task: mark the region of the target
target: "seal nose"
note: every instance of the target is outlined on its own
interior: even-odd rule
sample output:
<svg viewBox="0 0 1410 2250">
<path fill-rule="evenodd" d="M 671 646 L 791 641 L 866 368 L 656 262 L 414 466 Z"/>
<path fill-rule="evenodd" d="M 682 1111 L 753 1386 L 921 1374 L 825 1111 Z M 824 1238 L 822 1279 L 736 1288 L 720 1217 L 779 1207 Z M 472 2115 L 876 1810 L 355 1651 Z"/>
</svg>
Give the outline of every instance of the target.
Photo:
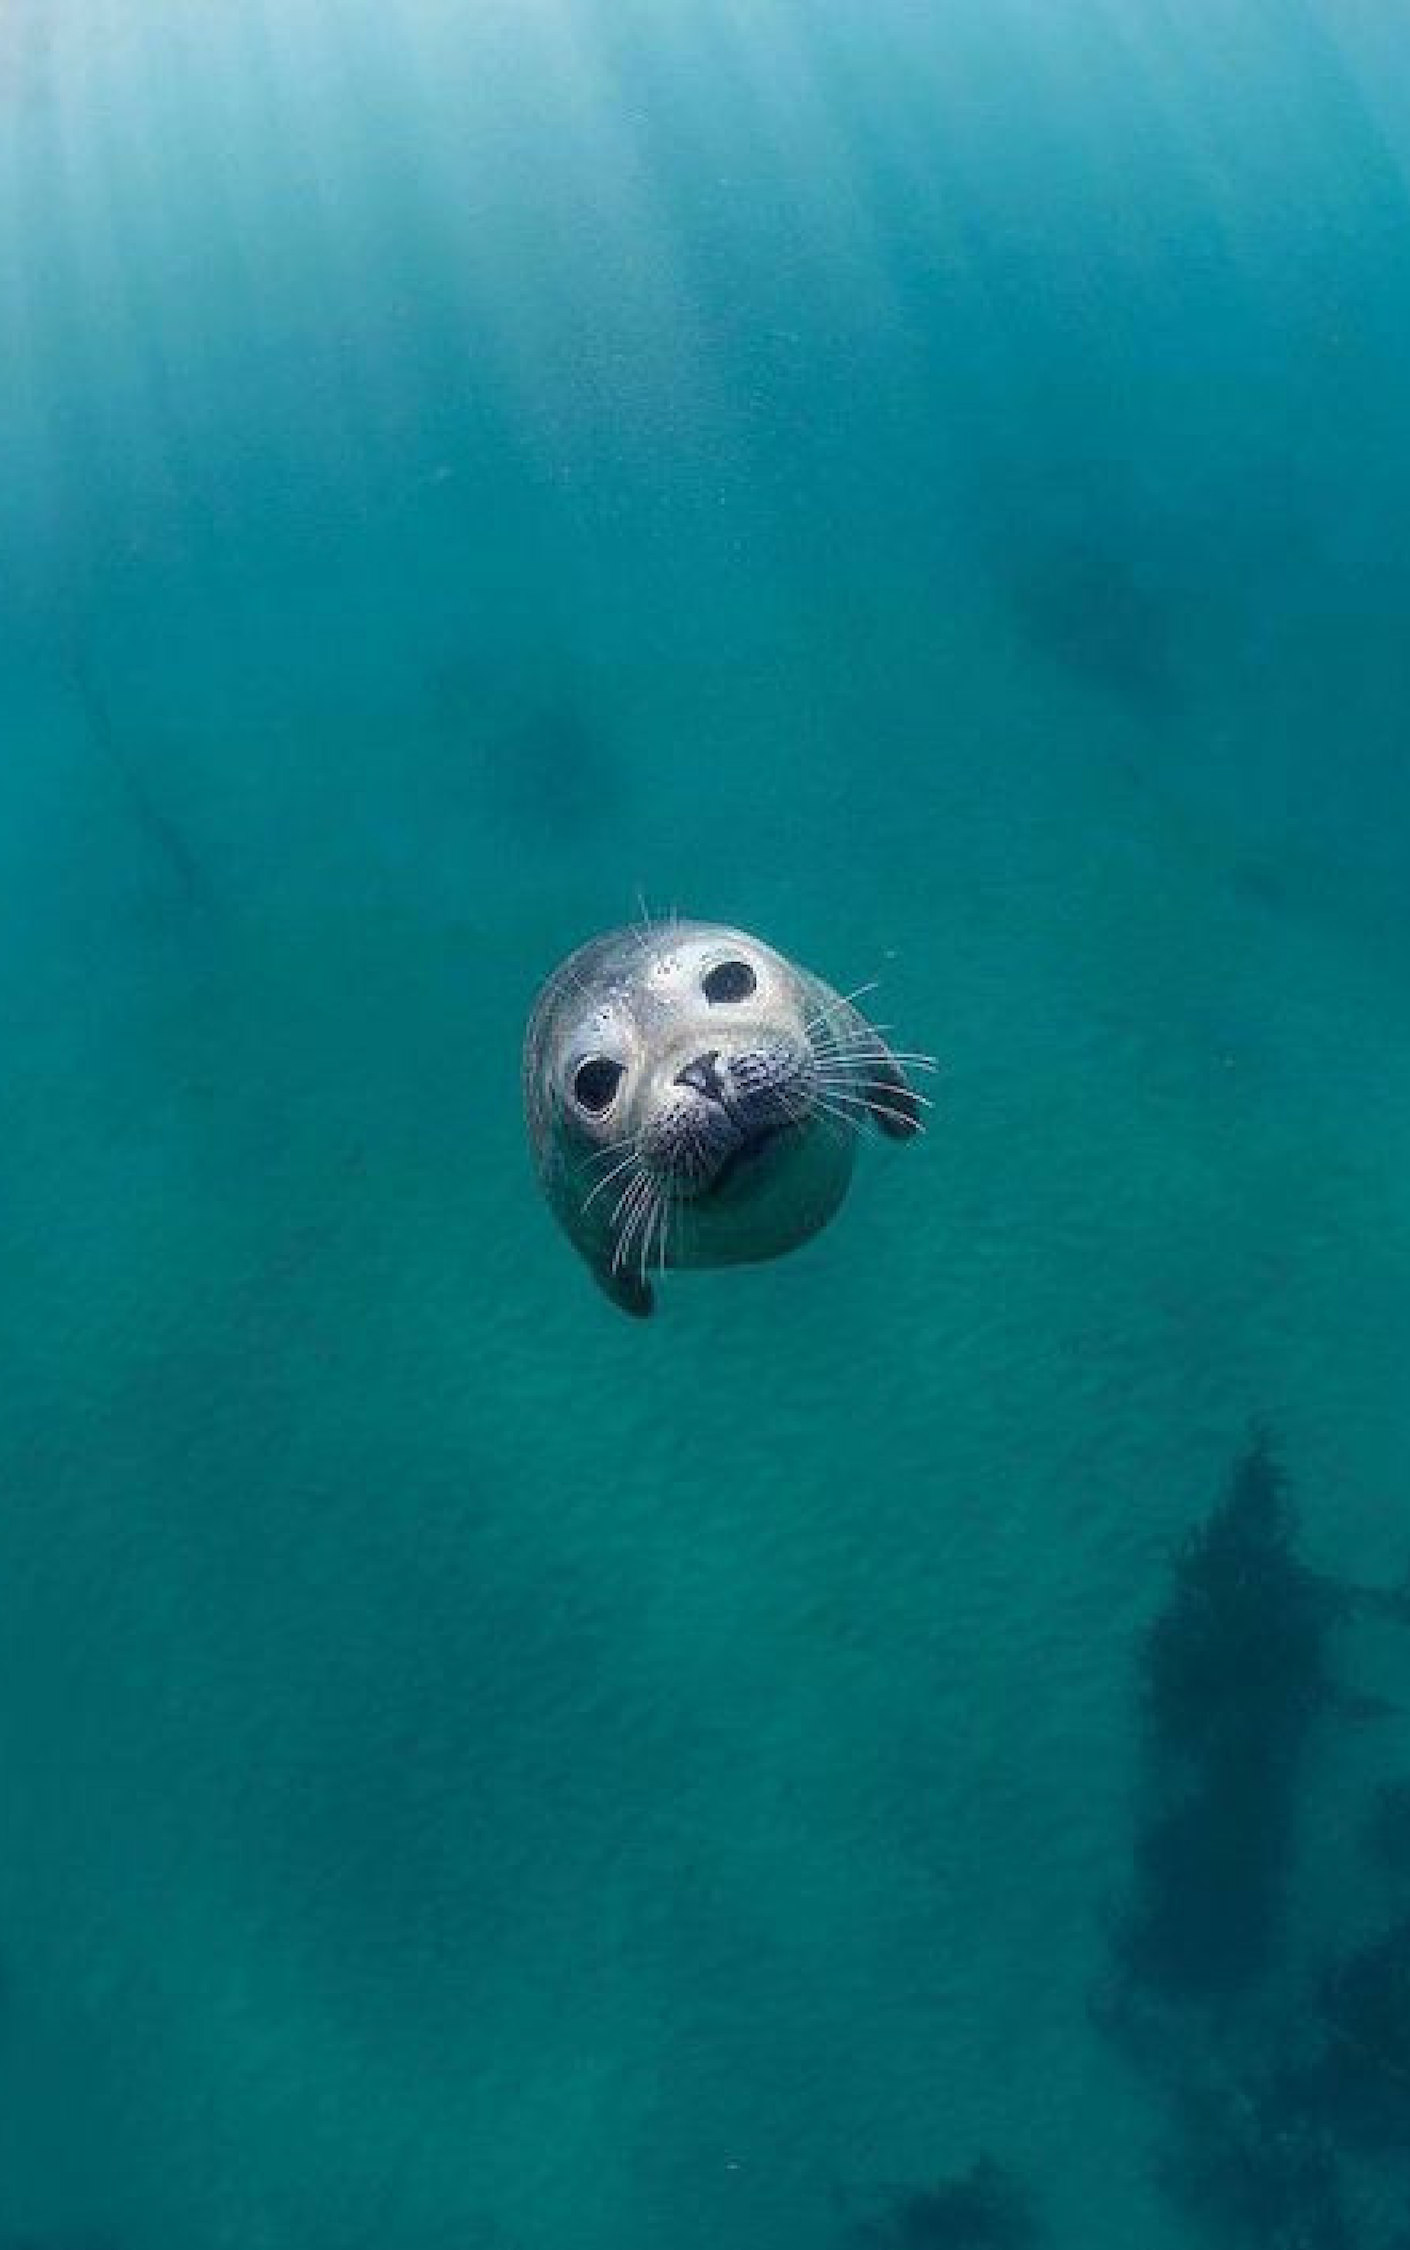
<svg viewBox="0 0 1410 2250">
<path fill-rule="evenodd" d="M 711 1050 L 697 1058 L 676 1074 L 675 1083 L 689 1087 L 711 1100 L 723 1104 L 726 1092 L 725 1085 L 719 1069 L 719 1050 Z"/>
</svg>

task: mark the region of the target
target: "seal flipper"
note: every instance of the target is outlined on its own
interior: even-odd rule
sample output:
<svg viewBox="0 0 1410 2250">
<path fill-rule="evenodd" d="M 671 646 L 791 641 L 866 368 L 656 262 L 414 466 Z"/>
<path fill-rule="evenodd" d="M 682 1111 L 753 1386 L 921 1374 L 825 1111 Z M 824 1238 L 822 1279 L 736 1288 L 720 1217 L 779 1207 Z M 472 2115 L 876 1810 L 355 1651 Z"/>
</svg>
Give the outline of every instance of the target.
<svg viewBox="0 0 1410 2250">
<path fill-rule="evenodd" d="M 614 1268 L 610 1262 L 593 1258 L 589 1262 L 593 1277 L 603 1291 L 619 1309 L 636 1318 L 649 1317 L 654 1309 L 654 1294 L 650 1284 L 620 1267 Z"/>
</svg>

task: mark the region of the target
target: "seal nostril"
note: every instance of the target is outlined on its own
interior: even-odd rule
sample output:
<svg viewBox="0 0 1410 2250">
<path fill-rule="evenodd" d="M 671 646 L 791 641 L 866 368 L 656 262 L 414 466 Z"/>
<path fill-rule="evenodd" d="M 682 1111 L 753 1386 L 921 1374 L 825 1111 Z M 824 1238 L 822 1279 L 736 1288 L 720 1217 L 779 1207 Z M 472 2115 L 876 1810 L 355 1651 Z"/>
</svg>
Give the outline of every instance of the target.
<svg viewBox="0 0 1410 2250">
<path fill-rule="evenodd" d="M 712 1050 L 700 1056 L 676 1074 L 675 1084 L 687 1086 L 715 1102 L 723 1102 L 725 1090 L 719 1067 L 719 1050 Z"/>
</svg>

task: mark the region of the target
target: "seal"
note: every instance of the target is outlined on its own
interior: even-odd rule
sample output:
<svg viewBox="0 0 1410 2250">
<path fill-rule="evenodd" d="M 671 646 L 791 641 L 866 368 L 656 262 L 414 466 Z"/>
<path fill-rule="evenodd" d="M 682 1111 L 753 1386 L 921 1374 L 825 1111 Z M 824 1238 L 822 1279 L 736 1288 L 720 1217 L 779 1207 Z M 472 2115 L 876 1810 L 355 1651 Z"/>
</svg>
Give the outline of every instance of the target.
<svg viewBox="0 0 1410 2250">
<path fill-rule="evenodd" d="M 613 1303 L 638 1318 L 653 1311 L 653 1273 L 771 1259 L 808 1240 L 835 1215 L 851 1180 L 860 1127 L 869 1121 L 890 1138 L 904 1140 L 920 1132 L 925 1098 L 911 1085 L 906 1068 L 935 1068 L 931 1057 L 896 1052 L 856 1008 L 857 993 L 842 995 L 760 939 L 731 926 L 677 919 L 608 931 L 577 949 L 546 980 L 532 1010 L 523 1050 L 523 1090 L 528 1136 L 540 1184 L 553 1213 Z"/>
</svg>

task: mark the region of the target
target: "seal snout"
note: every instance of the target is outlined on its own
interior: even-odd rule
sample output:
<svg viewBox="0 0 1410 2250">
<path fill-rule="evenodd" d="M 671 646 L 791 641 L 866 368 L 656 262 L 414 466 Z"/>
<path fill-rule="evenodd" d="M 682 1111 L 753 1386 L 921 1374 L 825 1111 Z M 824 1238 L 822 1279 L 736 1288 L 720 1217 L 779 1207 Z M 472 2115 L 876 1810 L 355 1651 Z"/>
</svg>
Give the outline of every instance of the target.
<svg viewBox="0 0 1410 2250">
<path fill-rule="evenodd" d="M 717 1048 L 702 1054 L 674 1075 L 674 1083 L 692 1089 L 706 1098 L 723 1106 L 727 1100 L 727 1087 L 720 1069 L 720 1052 Z"/>
<path fill-rule="evenodd" d="M 729 1042 L 672 1060 L 662 1078 L 657 1110 L 643 1139 L 643 1156 L 678 1198 L 697 1199 L 716 1194 L 773 1144 L 806 1128 L 811 1103 L 809 1058 L 784 1034 L 736 1047 Z"/>
</svg>

